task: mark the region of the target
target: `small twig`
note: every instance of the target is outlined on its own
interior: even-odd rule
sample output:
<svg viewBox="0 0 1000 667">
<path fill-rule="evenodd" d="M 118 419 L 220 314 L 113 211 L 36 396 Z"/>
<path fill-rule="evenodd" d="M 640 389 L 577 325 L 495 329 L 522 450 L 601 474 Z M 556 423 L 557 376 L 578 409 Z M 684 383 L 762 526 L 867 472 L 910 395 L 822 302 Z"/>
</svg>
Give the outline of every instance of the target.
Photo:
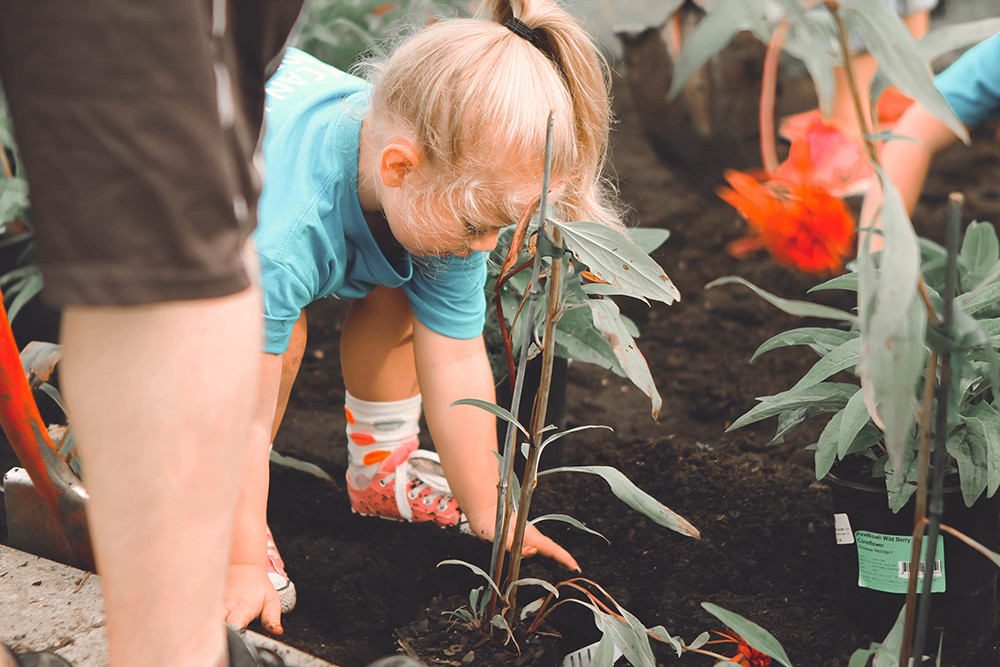
<svg viewBox="0 0 1000 667">
<path fill-rule="evenodd" d="M 2 165 L 4 175 L 8 178 L 13 178 L 13 170 L 7 156 L 7 151 L 6 147 L 0 144 L 0 165 Z"/>
</svg>

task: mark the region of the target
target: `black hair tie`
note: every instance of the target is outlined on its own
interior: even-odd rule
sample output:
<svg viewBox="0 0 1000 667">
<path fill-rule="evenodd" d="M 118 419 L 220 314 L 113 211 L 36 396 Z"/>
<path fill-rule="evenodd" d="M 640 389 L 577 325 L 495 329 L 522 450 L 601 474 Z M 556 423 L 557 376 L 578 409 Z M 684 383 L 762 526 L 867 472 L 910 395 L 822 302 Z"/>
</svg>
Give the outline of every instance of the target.
<svg viewBox="0 0 1000 667">
<path fill-rule="evenodd" d="M 503 25 L 515 34 L 524 39 L 540 50 L 543 50 L 541 42 L 532 28 L 518 18 L 511 17 Z"/>
</svg>

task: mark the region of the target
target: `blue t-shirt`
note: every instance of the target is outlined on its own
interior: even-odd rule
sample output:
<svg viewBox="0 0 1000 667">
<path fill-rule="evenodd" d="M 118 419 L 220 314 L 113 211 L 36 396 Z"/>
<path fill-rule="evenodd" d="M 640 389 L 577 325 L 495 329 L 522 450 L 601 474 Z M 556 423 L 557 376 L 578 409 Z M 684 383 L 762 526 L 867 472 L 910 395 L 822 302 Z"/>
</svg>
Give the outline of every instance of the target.
<svg viewBox="0 0 1000 667">
<path fill-rule="evenodd" d="M 967 126 L 971 127 L 1000 114 L 1000 32 L 969 49 L 954 63 L 935 78 L 935 85 L 960 120 Z"/>
<path fill-rule="evenodd" d="M 266 85 L 266 131 L 263 147 L 265 174 L 255 238 L 261 262 L 265 321 L 265 351 L 278 354 L 286 351 L 294 323 L 305 306 L 322 297 L 362 298 L 378 286 L 403 287 L 416 317 L 429 328 L 450 338 L 469 339 L 482 334 L 485 312 L 486 253 L 474 252 L 468 257 L 415 257 L 403 250 L 390 261 L 380 250 L 363 215 L 357 193 L 358 161 L 361 122 L 368 105 L 369 85 L 298 50 L 289 48 L 280 67 Z"/>
</svg>

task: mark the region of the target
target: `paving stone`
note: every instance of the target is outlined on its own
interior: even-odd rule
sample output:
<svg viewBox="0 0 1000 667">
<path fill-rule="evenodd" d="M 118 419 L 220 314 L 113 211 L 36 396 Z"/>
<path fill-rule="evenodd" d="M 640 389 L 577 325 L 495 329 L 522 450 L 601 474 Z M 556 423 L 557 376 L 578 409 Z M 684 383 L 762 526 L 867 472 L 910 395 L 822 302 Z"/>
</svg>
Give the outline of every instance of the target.
<svg viewBox="0 0 1000 667">
<path fill-rule="evenodd" d="M 78 667 L 103 667 L 107 662 L 104 609 L 97 575 L 4 546 L 0 544 L 0 641 L 11 647 L 16 653 L 47 650 L 55 652 Z M 251 644 L 272 650 L 280 655 L 290 667 L 335 667 L 329 663 L 257 633 L 247 632 Z"/>
</svg>

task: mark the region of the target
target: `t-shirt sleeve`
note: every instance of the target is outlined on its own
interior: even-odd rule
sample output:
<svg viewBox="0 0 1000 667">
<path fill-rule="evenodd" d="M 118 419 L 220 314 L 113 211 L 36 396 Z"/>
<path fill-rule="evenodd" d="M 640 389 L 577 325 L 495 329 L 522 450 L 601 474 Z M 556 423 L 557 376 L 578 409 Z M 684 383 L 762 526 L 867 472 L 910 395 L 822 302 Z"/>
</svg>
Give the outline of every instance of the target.
<svg viewBox="0 0 1000 667">
<path fill-rule="evenodd" d="M 456 339 L 470 339 L 482 334 L 485 321 L 486 300 L 484 290 L 486 279 L 486 253 L 475 252 L 464 258 L 455 256 L 443 257 L 414 258 L 414 272 L 413 279 L 404 284 L 414 315 L 421 323 L 439 334 Z"/>
<path fill-rule="evenodd" d="M 260 259 L 264 312 L 264 352 L 280 355 L 287 350 L 294 325 L 301 313 L 302 309 L 314 300 L 310 291 L 302 280 L 291 271 L 287 266 L 262 255 Z"/>
<path fill-rule="evenodd" d="M 935 85 L 961 121 L 967 126 L 974 126 L 1000 113 L 1000 33 L 981 42 L 967 51 L 953 64 L 935 78 Z"/>
</svg>

